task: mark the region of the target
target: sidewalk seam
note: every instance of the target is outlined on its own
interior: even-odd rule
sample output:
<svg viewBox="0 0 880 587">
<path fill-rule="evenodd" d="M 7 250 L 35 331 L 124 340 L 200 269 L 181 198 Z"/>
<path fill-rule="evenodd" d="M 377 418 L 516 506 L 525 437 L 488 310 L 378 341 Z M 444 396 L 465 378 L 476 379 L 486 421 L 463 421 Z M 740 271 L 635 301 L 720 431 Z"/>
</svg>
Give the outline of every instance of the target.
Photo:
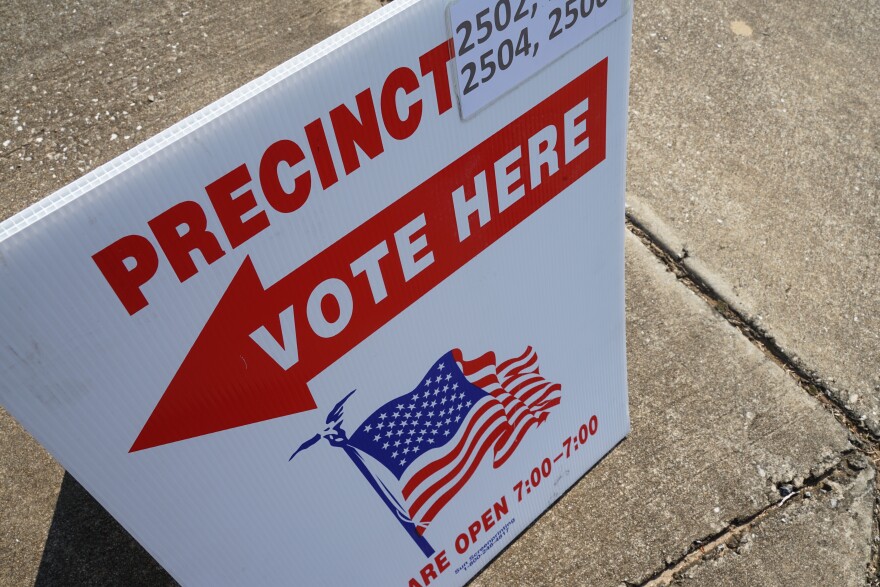
<svg viewBox="0 0 880 587">
<path fill-rule="evenodd" d="M 684 572 L 710 558 L 724 556 L 734 549 L 731 545 L 738 542 L 743 535 L 756 528 L 776 511 L 785 509 L 798 499 L 807 499 L 806 493 L 817 488 L 825 481 L 837 473 L 855 475 L 859 472 L 849 461 L 849 457 L 861 453 L 856 448 L 841 452 L 841 460 L 821 473 L 815 474 L 805 480 L 796 490 L 779 500 L 748 516 L 733 519 L 725 528 L 720 531 L 694 541 L 684 554 L 639 583 L 626 583 L 627 587 L 668 587 Z"/>
<path fill-rule="evenodd" d="M 711 306 L 717 312 L 795 380 L 802 389 L 815 398 L 845 426 L 855 438 L 857 444 L 863 451 L 872 455 L 880 448 L 880 436 L 875 436 L 853 411 L 848 409 L 832 396 L 829 388 L 794 363 L 790 356 L 776 344 L 775 340 L 765 334 L 738 311 L 708 283 L 682 262 L 688 255 L 680 256 L 631 216 L 627 214 L 626 221 L 627 227 L 640 241 L 674 273 L 679 281 L 683 283 Z"/>
<path fill-rule="evenodd" d="M 684 262 L 689 256 L 686 248 L 681 252 L 676 251 L 659 235 L 655 234 L 628 211 L 626 215 L 626 227 L 635 236 L 674 274 L 676 278 L 710 306 L 775 364 L 789 375 L 801 389 L 814 398 L 848 431 L 851 443 L 862 453 L 874 463 L 876 470 L 880 471 L 880 438 L 874 434 L 853 411 L 848 409 L 833 396 L 829 388 L 792 359 L 776 342 L 739 311 L 709 283 Z M 874 529 L 871 546 L 872 557 L 867 573 L 867 584 L 880 587 L 880 472 L 875 476 Z M 638 585 L 647 587 L 652 579 Z M 658 572 L 657 577 L 667 571 L 668 569 Z M 651 587 L 661 584 L 651 582 Z M 840 456 L 848 456 L 849 451 Z"/>
</svg>

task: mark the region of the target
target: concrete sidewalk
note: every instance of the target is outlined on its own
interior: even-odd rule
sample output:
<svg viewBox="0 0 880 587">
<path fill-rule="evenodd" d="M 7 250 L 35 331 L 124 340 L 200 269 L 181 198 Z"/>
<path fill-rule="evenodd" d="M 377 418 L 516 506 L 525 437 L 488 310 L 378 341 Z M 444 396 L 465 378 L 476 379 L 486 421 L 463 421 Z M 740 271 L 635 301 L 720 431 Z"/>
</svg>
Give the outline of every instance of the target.
<svg viewBox="0 0 880 587">
<path fill-rule="evenodd" d="M 880 184 L 880 0 L 840 5 L 799 0 L 768 6 L 730 0 L 636 2 L 630 130 L 627 259 L 627 325 L 632 434 L 476 578 L 472 585 L 878 585 L 878 489 L 876 472 L 880 452 Z M 29 0 L 0 6 L 0 218 L 11 215 L 379 6 L 371 0 L 338 0 L 332 3 L 216 2 L 209 7 L 105 1 L 100 8 L 75 3 L 59 9 Z M 0 585 L 171 585 L 175 582 L 5 412 L 0 417 Z"/>
</svg>

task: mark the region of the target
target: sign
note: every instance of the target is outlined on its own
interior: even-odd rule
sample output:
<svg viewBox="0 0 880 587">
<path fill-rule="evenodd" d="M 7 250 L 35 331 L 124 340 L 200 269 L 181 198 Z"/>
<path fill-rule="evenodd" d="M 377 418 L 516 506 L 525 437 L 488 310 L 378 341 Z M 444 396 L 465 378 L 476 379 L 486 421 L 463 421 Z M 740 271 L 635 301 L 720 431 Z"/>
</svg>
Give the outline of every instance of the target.
<svg viewBox="0 0 880 587">
<path fill-rule="evenodd" d="M 492 90 L 491 105 L 460 119 L 469 98 L 455 95 L 459 68 L 445 2 L 398 0 L 0 225 L 0 401 L 183 585 L 463 585 L 628 432 L 623 305 L 623 208 L 630 13 L 619 0 L 607 0 L 623 15 L 587 41 L 593 27 L 571 35 L 565 50 Z"/>
</svg>

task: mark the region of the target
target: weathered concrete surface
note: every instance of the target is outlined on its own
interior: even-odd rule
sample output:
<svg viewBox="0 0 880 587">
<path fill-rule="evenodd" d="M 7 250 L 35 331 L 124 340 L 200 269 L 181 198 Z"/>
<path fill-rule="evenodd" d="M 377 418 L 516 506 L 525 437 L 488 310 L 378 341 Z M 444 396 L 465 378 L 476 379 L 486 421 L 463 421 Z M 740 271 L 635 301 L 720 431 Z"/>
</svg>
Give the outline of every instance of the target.
<svg viewBox="0 0 880 587">
<path fill-rule="evenodd" d="M 837 463 L 848 444 L 845 432 L 834 419 L 731 326 L 680 283 L 633 236 L 627 236 L 627 324 L 632 434 L 474 581 L 474 587 L 518 585 L 619 585 L 624 581 L 639 583 L 665 567 L 666 562 L 678 559 L 693 542 L 720 531 L 734 519 L 752 515 L 780 499 L 777 484 L 802 480 Z"/>
<path fill-rule="evenodd" d="M 179 4 L 164 2 L 106 0 L 99 3 L 68 1 L 49 4 L 29 0 L 0 3 L 0 187 L 0 218 L 6 218 L 304 50 L 379 7 L 379 0 L 336 0 L 332 2 L 264 0 Z"/>
<path fill-rule="evenodd" d="M 880 102 L 876 99 L 880 92 L 880 2 L 749 2 L 742 0 L 683 1 L 679 2 L 636 2 L 631 109 L 628 197 L 635 217 L 679 251 L 687 250 L 687 263 L 798 360 L 803 368 L 818 374 L 875 432 L 880 433 L 880 248 Z"/>
<path fill-rule="evenodd" d="M 866 459 L 856 460 L 862 470 L 834 476 L 810 491 L 808 498 L 796 497 L 785 507 L 775 511 L 737 539 L 717 549 L 701 563 L 683 572 L 673 584 L 680 587 L 712 586 L 717 587 L 767 587 L 773 585 L 832 585 L 842 587 L 861 587 L 865 585 L 866 570 L 871 558 L 870 540 L 872 531 L 874 499 L 873 488 L 875 471 Z"/>
<path fill-rule="evenodd" d="M 135 586 L 154 587 L 172 587 L 178 585 L 166 572 L 70 475 L 65 475 L 61 487 L 35 579 L 28 577 L 36 587 L 53 587 L 61 585 L 69 585 L 73 587 Z M 25 585 L 31 583 L 24 581 L 16 585 Z"/>
<path fill-rule="evenodd" d="M 93 3 L 70 0 L 49 3 L 23 0 L 0 3 L 0 219 L 6 218 L 323 39 L 379 7 L 378 0 L 335 0 L 331 3 L 307 1 L 251 0 L 245 3 L 228 1 L 179 5 L 173 3 L 106 1 Z M 0 586 L 42 585 L 165 585 L 170 580 L 134 541 L 68 476 L 62 484 L 62 469 L 0 408 Z"/>
<path fill-rule="evenodd" d="M 662 269 L 632 237 L 628 243 L 629 343 L 634 433 L 480 577 L 474 585 L 616 585 L 645 578 L 682 554 L 693 541 L 722 529 L 730 520 L 755 513 L 778 499 L 776 484 L 800 479 L 834 465 L 848 446 L 843 429 L 759 352 Z M 243 4 L 224 1 L 183 7 L 145 2 L 102 2 L 98 7 L 74 1 L 47 5 L 30 0 L 0 5 L 0 217 L 9 216 L 379 6 L 370 0 L 343 0 L 328 4 L 263 0 Z M 62 481 L 60 468 L 0 410 L 0 585 L 168 585 L 172 581 L 69 476 Z M 737 89 L 703 75 L 719 105 L 679 120 L 660 97 L 660 88 L 687 96 L 681 84 L 668 83 L 693 72 L 680 64 L 669 65 L 652 52 L 648 16 L 664 10 L 666 36 L 674 25 L 686 29 L 691 22 L 675 8 L 636 4 L 637 21 L 631 183 L 641 205 L 669 227 L 680 214 L 679 187 L 687 197 L 692 188 L 683 173 L 660 157 L 667 137 L 688 137 L 696 125 L 717 125 L 720 144 L 736 147 L 742 139 L 729 129 L 747 128 L 752 119 L 736 109 Z M 763 248 L 725 236 L 755 263 L 778 267 L 777 250 L 815 255 L 845 240 L 866 256 L 857 263 L 833 248 L 841 267 L 827 278 L 807 272 L 819 299 L 806 318 L 832 331 L 839 308 L 828 301 L 851 290 L 837 283 L 839 276 L 876 268 L 877 243 L 856 230 L 876 228 L 876 217 L 864 212 L 849 220 L 853 199 L 827 190 L 812 197 L 829 208 L 824 216 L 776 184 L 774 189 L 818 217 L 831 244 L 804 238 L 791 246 L 779 233 Z M 855 97 L 843 91 L 822 98 L 852 103 L 848 116 L 834 115 L 833 124 L 857 126 L 848 142 L 828 131 L 829 158 L 855 146 L 876 118 L 860 117 L 859 100 L 876 109 L 869 93 Z M 869 192 L 870 171 L 853 164 L 851 177 L 842 173 L 788 178 L 785 184 L 859 187 L 866 207 L 876 212 L 876 191 Z M 737 171 L 714 178 L 713 189 L 724 187 L 736 217 L 754 203 L 737 201 L 730 185 L 766 185 L 768 172 L 756 179 L 740 150 Z M 790 151 L 806 135 L 790 124 L 772 132 L 769 117 L 755 140 L 780 135 Z M 848 366 L 875 338 L 840 351 L 828 345 Z M 819 122 L 831 106 L 817 102 L 803 115 Z M 706 58 L 713 45 L 696 44 L 691 59 Z M 777 228 L 781 212 L 767 221 L 763 212 L 750 219 Z M 687 43 L 704 42 L 705 31 L 694 28 Z M 723 44 L 760 42 L 754 37 L 732 37 Z M 699 162 L 708 171 L 721 147 Z M 739 292 L 753 282 L 727 279 Z M 865 304 L 855 293 L 847 303 L 860 308 Z M 832 234 L 828 220 L 848 224 Z M 796 283 L 794 292 L 810 292 L 809 284 Z M 791 49 L 784 59 L 807 59 Z M 777 158 L 775 166 L 801 164 Z M 860 10 L 877 12 L 875 0 Z M 822 44 L 820 55 L 839 50 Z M 745 77 L 758 75 L 739 63 Z M 864 284 L 867 300 L 877 292 Z M 841 32 L 840 46 L 853 42 Z M 848 19 L 854 7 L 841 6 Z M 689 14 L 707 13 L 697 5 Z"/>
<path fill-rule="evenodd" d="M 0 509 L 0 585 L 26 585 L 31 583 L 37 572 L 59 491 L 63 470 L 25 431 L 0 408 Z"/>
</svg>

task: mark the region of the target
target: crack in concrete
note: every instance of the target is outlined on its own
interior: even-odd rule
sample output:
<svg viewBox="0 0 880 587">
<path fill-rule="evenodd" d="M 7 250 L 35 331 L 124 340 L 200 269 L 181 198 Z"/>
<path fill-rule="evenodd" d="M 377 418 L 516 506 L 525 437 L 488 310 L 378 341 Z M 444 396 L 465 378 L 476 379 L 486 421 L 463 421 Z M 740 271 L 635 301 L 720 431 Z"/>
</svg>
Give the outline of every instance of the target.
<svg viewBox="0 0 880 587">
<path fill-rule="evenodd" d="M 870 587 L 880 587 L 880 470 L 879 468 L 875 478 L 875 489 L 874 518 L 872 542 L 872 559 L 868 569 L 868 576 L 867 585 Z M 876 469 L 878 459 L 874 459 Z"/>
<path fill-rule="evenodd" d="M 790 376 L 808 394 L 813 397 L 847 429 L 851 442 L 857 449 L 874 463 L 876 469 L 880 471 L 880 437 L 873 434 L 856 413 L 849 409 L 833 396 L 829 388 L 796 364 L 788 354 L 778 346 L 774 339 L 740 313 L 711 285 L 684 264 L 689 255 L 687 248 L 680 252 L 674 250 L 627 211 L 626 226 L 676 277 L 682 283 L 702 299 L 751 342 L 766 356 Z M 871 544 L 872 556 L 867 573 L 867 584 L 873 587 L 880 587 L 880 472 L 875 478 L 874 531 Z M 709 539 L 716 543 L 736 529 L 755 522 L 760 513 L 738 526 L 734 524 Z M 666 569 L 660 571 L 646 582 L 631 584 L 646 587 L 658 587 L 669 583 L 655 582 L 670 569 L 668 564 Z M 703 553 L 698 556 L 690 551 L 676 565 L 682 565 L 688 556 L 696 558 L 688 567 L 703 559 Z"/>
<path fill-rule="evenodd" d="M 635 219 L 628 215 L 626 223 L 629 230 L 638 238 L 675 274 L 679 281 L 687 286 L 706 302 L 797 382 L 799 386 L 822 403 L 851 434 L 855 444 L 868 454 L 872 454 L 880 449 L 880 437 L 874 435 L 858 416 L 831 396 L 830 389 L 796 365 L 789 355 L 778 346 L 775 341 L 736 310 L 712 287 L 681 262 L 686 258 L 671 250 Z"/>
<path fill-rule="evenodd" d="M 754 529 L 775 512 L 787 508 L 798 499 L 803 500 L 809 498 L 805 495 L 812 489 L 819 487 L 830 477 L 852 479 L 857 475 L 860 469 L 849 461 L 849 457 L 862 452 L 853 448 L 841 454 L 841 461 L 829 468 L 804 480 L 802 484 L 785 495 L 780 500 L 769 505 L 753 514 L 732 519 L 723 530 L 694 541 L 684 554 L 640 582 L 623 582 L 628 587 L 668 587 L 682 573 L 706 560 L 718 558 L 738 548 L 744 535 Z M 777 488 L 795 485 L 793 480 L 777 484 Z"/>
</svg>

